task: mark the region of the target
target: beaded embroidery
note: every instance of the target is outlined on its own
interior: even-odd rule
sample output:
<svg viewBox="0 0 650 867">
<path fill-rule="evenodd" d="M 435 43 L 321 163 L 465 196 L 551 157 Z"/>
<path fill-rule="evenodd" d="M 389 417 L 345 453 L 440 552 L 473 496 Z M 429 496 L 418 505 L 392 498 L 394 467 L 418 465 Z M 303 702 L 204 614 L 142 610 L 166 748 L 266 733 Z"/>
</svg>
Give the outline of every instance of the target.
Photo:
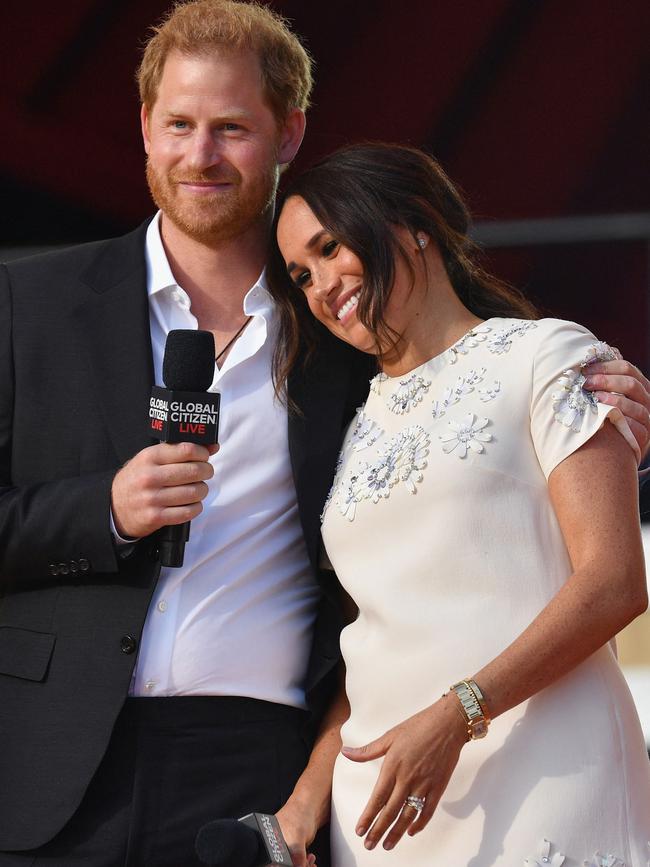
<svg viewBox="0 0 650 867">
<path fill-rule="evenodd" d="M 400 415 L 408 412 L 419 403 L 422 401 L 424 395 L 428 390 L 431 384 L 431 380 L 426 380 L 421 376 L 414 373 L 407 379 L 400 381 L 399 385 L 393 394 L 389 396 L 388 406 L 391 412 Z"/>
<path fill-rule="evenodd" d="M 477 418 L 473 413 L 469 413 L 459 422 L 448 421 L 451 432 L 444 435 L 440 434 L 439 438 L 443 444 L 443 451 L 448 454 L 455 450 L 458 458 L 465 458 L 469 448 L 476 453 L 482 453 L 484 449 L 483 443 L 492 441 L 492 435 L 483 430 L 490 423 L 488 418 Z"/>
<path fill-rule="evenodd" d="M 378 459 L 371 463 L 364 463 L 352 474 L 333 486 L 333 496 L 342 515 L 350 521 L 354 520 L 357 504 L 363 500 L 370 499 L 374 504 L 388 497 L 392 488 L 400 481 L 411 494 L 416 493 L 416 484 L 422 481 L 422 470 L 426 467 L 429 443 L 429 436 L 421 426 L 415 425 L 402 431 L 392 438 L 384 449 L 378 452 Z"/>
<path fill-rule="evenodd" d="M 592 363 L 602 361 L 609 361 L 621 358 L 620 352 L 604 342 L 599 341 L 589 346 L 578 370 L 572 369 L 566 370 L 558 380 L 559 390 L 553 392 L 551 396 L 553 402 L 554 416 L 555 420 L 576 432 L 580 432 L 585 414 L 589 410 L 593 413 L 597 412 L 598 401 L 595 394 L 583 388 L 586 378 L 582 370 Z"/>
<path fill-rule="evenodd" d="M 487 347 L 490 352 L 494 354 L 502 354 L 509 351 L 512 345 L 512 336 L 517 335 L 522 336 L 525 332 L 537 327 L 537 323 L 533 321 L 526 321 L 522 322 L 518 322 L 499 331 L 493 333 L 488 340 Z"/>
<path fill-rule="evenodd" d="M 543 839 L 539 846 L 537 854 L 531 858 L 527 858 L 524 862 L 524 865 L 531 865 L 531 867 L 543 867 L 543 865 L 549 865 L 549 867 L 561 867 L 565 863 L 566 857 L 563 853 L 556 851 L 551 855 L 552 844 L 549 840 Z M 606 855 L 596 852 L 591 860 L 583 860 L 583 867 L 625 867 L 625 863 L 620 859 L 611 853 Z"/>
<path fill-rule="evenodd" d="M 625 867 L 625 863 L 615 856 L 611 854 L 603 855 L 598 852 L 593 855 L 593 860 L 583 862 L 584 867 Z"/>
<path fill-rule="evenodd" d="M 432 405 L 432 415 L 434 419 L 440 418 L 444 415 L 447 408 L 459 402 L 461 398 L 474 391 L 474 386 L 482 381 L 486 372 L 486 368 L 482 368 L 478 371 L 470 370 L 466 377 L 459 376 L 454 386 L 445 389 L 440 400 L 434 401 Z"/>
<path fill-rule="evenodd" d="M 352 432 L 348 448 L 357 452 L 372 446 L 384 433 L 383 429 L 373 420 L 366 416 L 364 408 L 360 407 L 357 411 L 355 426 Z"/>
<path fill-rule="evenodd" d="M 501 388 L 500 382 L 497 380 L 495 380 L 492 386 L 486 386 L 485 388 L 479 389 L 478 393 L 481 401 L 486 402 L 495 399 Z"/>
<path fill-rule="evenodd" d="M 533 858 L 528 858 L 524 861 L 524 865 L 531 865 L 531 867 L 543 867 L 543 865 L 550 865 L 550 867 L 561 867 L 565 861 L 565 855 L 557 851 L 551 856 L 551 844 L 549 840 L 543 839 L 539 847 L 538 852 Z"/>
<path fill-rule="evenodd" d="M 487 336 L 492 330 L 490 326 L 483 325 L 475 328 L 470 331 L 446 351 L 445 356 L 450 364 L 456 363 L 458 355 L 466 355 L 470 349 L 474 348 L 480 343 L 486 340 Z"/>
<path fill-rule="evenodd" d="M 584 389 L 585 377 L 582 373 L 571 369 L 565 371 L 558 381 L 560 389 L 551 394 L 555 420 L 576 432 L 581 430 L 582 422 L 587 410 L 596 413 L 598 402 L 594 394 Z"/>
<path fill-rule="evenodd" d="M 611 347 L 606 343 L 602 341 L 598 341 L 589 347 L 581 363 L 581 367 L 585 367 L 594 362 L 602 362 L 616 360 L 620 360 L 622 357 L 620 351 L 615 348 Z"/>
</svg>

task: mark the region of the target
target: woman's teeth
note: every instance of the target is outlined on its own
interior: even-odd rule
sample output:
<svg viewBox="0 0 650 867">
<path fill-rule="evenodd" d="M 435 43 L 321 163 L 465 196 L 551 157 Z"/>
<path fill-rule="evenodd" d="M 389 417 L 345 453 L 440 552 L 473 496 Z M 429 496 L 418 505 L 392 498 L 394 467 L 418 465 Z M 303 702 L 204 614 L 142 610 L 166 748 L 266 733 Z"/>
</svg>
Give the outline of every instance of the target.
<svg viewBox="0 0 650 867">
<path fill-rule="evenodd" d="M 341 320 L 344 316 L 357 306 L 359 299 L 359 295 L 355 294 L 349 298 L 341 308 L 337 311 L 336 315 L 337 319 Z"/>
</svg>

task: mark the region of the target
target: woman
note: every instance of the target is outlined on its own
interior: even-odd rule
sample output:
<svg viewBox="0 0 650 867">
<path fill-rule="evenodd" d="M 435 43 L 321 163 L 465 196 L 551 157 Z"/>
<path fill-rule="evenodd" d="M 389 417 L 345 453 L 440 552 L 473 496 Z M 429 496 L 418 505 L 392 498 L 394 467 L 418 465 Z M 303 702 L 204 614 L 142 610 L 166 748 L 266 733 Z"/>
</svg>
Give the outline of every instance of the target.
<svg viewBox="0 0 650 867">
<path fill-rule="evenodd" d="M 332 835 L 334 867 L 394 864 L 484 867 L 488 865 L 646 865 L 650 835 L 650 775 L 639 721 L 615 658 L 613 636 L 647 606 L 636 489 L 637 444 L 619 410 L 599 403 L 582 387 L 587 363 L 615 356 L 580 325 L 551 319 L 537 320 L 525 299 L 483 272 L 472 259 L 467 236 L 468 214 L 457 192 L 436 163 L 418 150 L 388 145 L 360 145 L 337 152 L 299 178 L 288 191 L 277 225 L 279 254 L 270 272 L 272 290 L 282 309 L 283 331 L 276 372 L 280 391 L 308 326 L 306 308 L 336 336 L 377 357 L 380 371 L 343 444 L 338 471 L 323 516 L 323 544 L 340 581 L 360 609 L 357 619 L 341 634 L 350 714 L 341 731 L 344 746 L 334 769 Z M 322 799 L 322 781 L 313 774 L 300 793 Z"/>
</svg>

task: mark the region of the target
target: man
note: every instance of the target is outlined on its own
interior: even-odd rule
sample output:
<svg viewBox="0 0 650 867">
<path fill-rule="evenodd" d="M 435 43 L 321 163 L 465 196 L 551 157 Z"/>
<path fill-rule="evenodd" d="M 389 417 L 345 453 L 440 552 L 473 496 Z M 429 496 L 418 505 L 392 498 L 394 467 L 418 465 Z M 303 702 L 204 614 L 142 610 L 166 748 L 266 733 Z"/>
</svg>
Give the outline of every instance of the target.
<svg viewBox="0 0 650 867">
<path fill-rule="evenodd" d="M 274 398 L 270 374 L 276 319 L 261 273 L 279 169 L 293 158 L 301 142 L 311 82 L 309 58 L 281 20 L 266 8 L 227 0 L 198 0 L 176 8 L 148 44 L 139 74 L 147 177 L 159 214 L 131 235 L 13 264 L 0 275 L 0 575 L 0 865 L 185 867 L 197 863 L 192 845 L 198 827 L 215 817 L 281 809 L 280 818 L 299 865 L 307 863 L 305 847 L 327 815 L 327 793 L 311 807 L 300 802 L 301 781 L 337 748 L 327 718 L 308 763 L 316 725 L 335 686 L 340 618 L 333 579 L 318 571 L 318 516 L 330 482 L 342 433 L 367 388 L 368 362 L 330 340 L 321 356 L 289 385 L 289 398 L 300 410 L 291 414 Z M 220 452 L 186 444 L 150 446 L 145 432 L 150 385 L 161 380 L 163 345 L 170 328 L 206 328 L 214 333 L 217 359 L 212 389 L 222 393 Z M 161 526 L 194 520 L 183 568 L 159 569 L 155 534 Z"/>
</svg>

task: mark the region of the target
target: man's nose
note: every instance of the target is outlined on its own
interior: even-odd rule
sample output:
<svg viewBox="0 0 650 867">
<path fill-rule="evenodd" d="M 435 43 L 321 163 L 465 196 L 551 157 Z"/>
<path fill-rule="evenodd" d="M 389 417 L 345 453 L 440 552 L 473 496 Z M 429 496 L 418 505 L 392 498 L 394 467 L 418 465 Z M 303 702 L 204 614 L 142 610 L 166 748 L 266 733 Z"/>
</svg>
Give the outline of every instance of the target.
<svg viewBox="0 0 650 867">
<path fill-rule="evenodd" d="M 193 167 L 198 170 L 202 170 L 219 164 L 222 159 L 222 154 L 218 142 L 209 130 L 203 130 L 197 129 L 193 137 L 192 144 L 189 156 L 189 160 Z"/>
</svg>

